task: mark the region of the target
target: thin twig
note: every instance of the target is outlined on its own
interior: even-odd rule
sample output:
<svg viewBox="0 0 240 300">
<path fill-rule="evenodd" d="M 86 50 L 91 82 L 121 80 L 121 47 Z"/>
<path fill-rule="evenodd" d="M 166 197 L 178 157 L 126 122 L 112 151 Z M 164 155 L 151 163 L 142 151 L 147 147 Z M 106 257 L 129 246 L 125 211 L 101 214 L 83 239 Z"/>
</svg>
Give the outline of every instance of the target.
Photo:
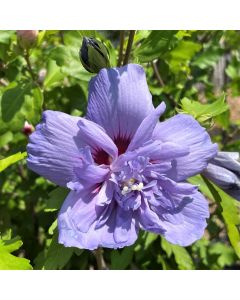
<svg viewBox="0 0 240 300">
<path fill-rule="evenodd" d="M 135 30 L 130 30 L 128 41 L 127 47 L 123 63 L 123 65 L 126 65 L 128 63 L 131 51 L 131 50 L 133 43 L 135 32 Z"/>
<path fill-rule="evenodd" d="M 153 61 L 152 63 L 151 63 L 156 77 L 161 87 L 164 87 L 165 85 L 162 79 L 156 64 L 157 63 Z"/>
<path fill-rule="evenodd" d="M 61 43 L 62 44 L 64 45 L 65 44 L 64 41 L 64 32 L 65 31 L 61 30 L 59 31 L 59 35 Z"/>
<path fill-rule="evenodd" d="M 161 87 L 165 87 L 165 84 L 163 80 L 157 67 L 156 61 L 155 63 L 154 60 L 151 64 L 156 78 L 158 82 Z M 171 97 L 173 96 L 166 93 L 165 94 L 166 96 L 169 101 L 170 103 L 171 101 L 172 106 L 175 107 L 176 105 L 176 103 L 173 97 Z"/>
<path fill-rule="evenodd" d="M 26 174 L 24 173 L 24 169 L 22 163 L 21 165 L 21 161 L 18 165 L 18 172 L 22 180 L 25 181 L 26 179 Z"/>
<path fill-rule="evenodd" d="M 35 83 L 35 75 L 32 68 L 30 60 L 29 53 L 28 49 L 27 49 L 25 54 L 24 57 L 27 64 L 27 67 L 28 71 L 32 78 Z"/>
<path fill-rule="evenodd" d="M 106 264 L 104 260 L 103 254 L 103 250 L 102 248 L 98 248 L 98 249 L 94 251 L 94 253 L 96 258 L 97 264 L 99 270 L 106 270 Z"/>
<path fill-rule="evenodd" d="M 117 66 L 121 66 L 121 65 L 123 58 L 123 54 L 124 40 L 125 32 L 126 31 L 122 30 L 120 32 L 120 43 L 119 54 Z"/>
</svg>

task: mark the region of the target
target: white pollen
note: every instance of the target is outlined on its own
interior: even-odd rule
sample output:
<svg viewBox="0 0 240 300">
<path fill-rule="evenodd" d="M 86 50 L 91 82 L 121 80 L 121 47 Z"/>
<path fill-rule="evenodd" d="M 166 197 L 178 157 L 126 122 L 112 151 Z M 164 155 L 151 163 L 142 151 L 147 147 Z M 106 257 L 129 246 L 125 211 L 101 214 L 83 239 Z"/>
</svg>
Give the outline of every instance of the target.
<svg viewBox="0 0 240 300">
<path fill-rule="evenodd" d="M 121 192 L 121 193 L 123 196 L 127 194 L 129 192 L 129 188 L 126 186 L 124 186 Z"/>
<path fill-rule="evenodd" d="M 135 184 L 131 186 L 131 190 L 133 191 L 138 190 L 138 185 Z"/>
<path fill-rule="evenodd" d="M 134 183 L 135 181 L 135 179 L 134 178 L 131 178 L 127 181 L 125 181 L 121 191 L 121 194 L 124 196 L 132 191 L 141 191 L 144 186 L 145 185 L 141 182 L 137 184 L 138 183 Z"/>
</svg>

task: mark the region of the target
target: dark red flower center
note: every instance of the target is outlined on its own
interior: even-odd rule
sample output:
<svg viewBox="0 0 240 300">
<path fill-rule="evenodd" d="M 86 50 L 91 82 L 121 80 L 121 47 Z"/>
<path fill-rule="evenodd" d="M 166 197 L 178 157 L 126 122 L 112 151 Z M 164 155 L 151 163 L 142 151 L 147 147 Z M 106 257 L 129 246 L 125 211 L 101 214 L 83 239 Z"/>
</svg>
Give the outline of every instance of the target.
<svg viewBox="0 0 240 300">
<path fill-rule="evenodd" d="M 112 159 L 111 158 L 108 153 L 107 153 L 102 149 L 96 149 L 93 154 L 93 158 L 96 164 L 100 165 L 103 164 L 107 165 L 111 164 Z M 130 142 L 130 138 L 127 138 L 119 137 L 113 140 L 118 149 L 118 156 L 119 156 L 124 153 L 125 153 L 128 147 Z"/>
</svg>

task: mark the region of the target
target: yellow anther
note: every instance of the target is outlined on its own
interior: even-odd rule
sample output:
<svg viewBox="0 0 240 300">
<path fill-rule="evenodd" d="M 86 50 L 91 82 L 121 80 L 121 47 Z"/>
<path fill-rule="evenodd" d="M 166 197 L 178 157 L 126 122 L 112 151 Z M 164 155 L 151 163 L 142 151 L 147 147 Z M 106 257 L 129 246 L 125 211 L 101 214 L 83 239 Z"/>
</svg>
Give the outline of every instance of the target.
<svg viewBox="0 0 240 300">
<path fill-rule="evenodd" d="M 128 184 L 131 185 L 135 183 L 135 179 L 133 178 L 131 178 L 128 180 Z"/>
</svg>

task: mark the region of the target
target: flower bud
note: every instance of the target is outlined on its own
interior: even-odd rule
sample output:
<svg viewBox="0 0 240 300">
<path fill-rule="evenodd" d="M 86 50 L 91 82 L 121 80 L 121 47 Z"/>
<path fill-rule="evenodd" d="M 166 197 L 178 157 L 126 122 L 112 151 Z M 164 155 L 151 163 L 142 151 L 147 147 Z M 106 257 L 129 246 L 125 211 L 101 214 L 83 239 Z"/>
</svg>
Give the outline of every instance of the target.
<svg viewBox="0 0 240 300">
<path fill-rule="evenodd" d="M 39 84 L 43 84 L 43 83 L 45 79 L 47 74 L 47 70 L 44 68 L 40 70 L 38 74 L 38 82 Z"/>
<path fill-rule="evenodd" d="M 26 121 L 25 120 L 24 127 L 22 129 L 23 134 L 26 134 L 24 135 L 29 136 L 34 130 L 34 129 L 33 125 L 32 125 Z"/>
<path fill-rule="evenodd" d="M 105 45 L 101 42 L 93 38 L 90 38 L 84 37 L 80 51 L 80 59 L 84 68 L 88 71 L 92 73 L 98 73 L 102 68 L 106 68 L 110 67 L 109 57 L 109 53 L 108 50 Z"/>
<path fill-rule="evenodd" d="M 37 40 L 38 34 L 38 30 L 17 30 L 17 35 L 20 46 L 25 49 L 25 48 L 29 48 L 33 47 Z"/>
<path fill-rule="evenodd" d="M 239 160 L 240 156 L 238 152 L 218 152 L 217 156 L 211 160 L 207 167 L 202 173 L 203 175 L 217 185 L 228 194 L 233 197 L 240 201 L 240 162 Z"/>
</svg>

